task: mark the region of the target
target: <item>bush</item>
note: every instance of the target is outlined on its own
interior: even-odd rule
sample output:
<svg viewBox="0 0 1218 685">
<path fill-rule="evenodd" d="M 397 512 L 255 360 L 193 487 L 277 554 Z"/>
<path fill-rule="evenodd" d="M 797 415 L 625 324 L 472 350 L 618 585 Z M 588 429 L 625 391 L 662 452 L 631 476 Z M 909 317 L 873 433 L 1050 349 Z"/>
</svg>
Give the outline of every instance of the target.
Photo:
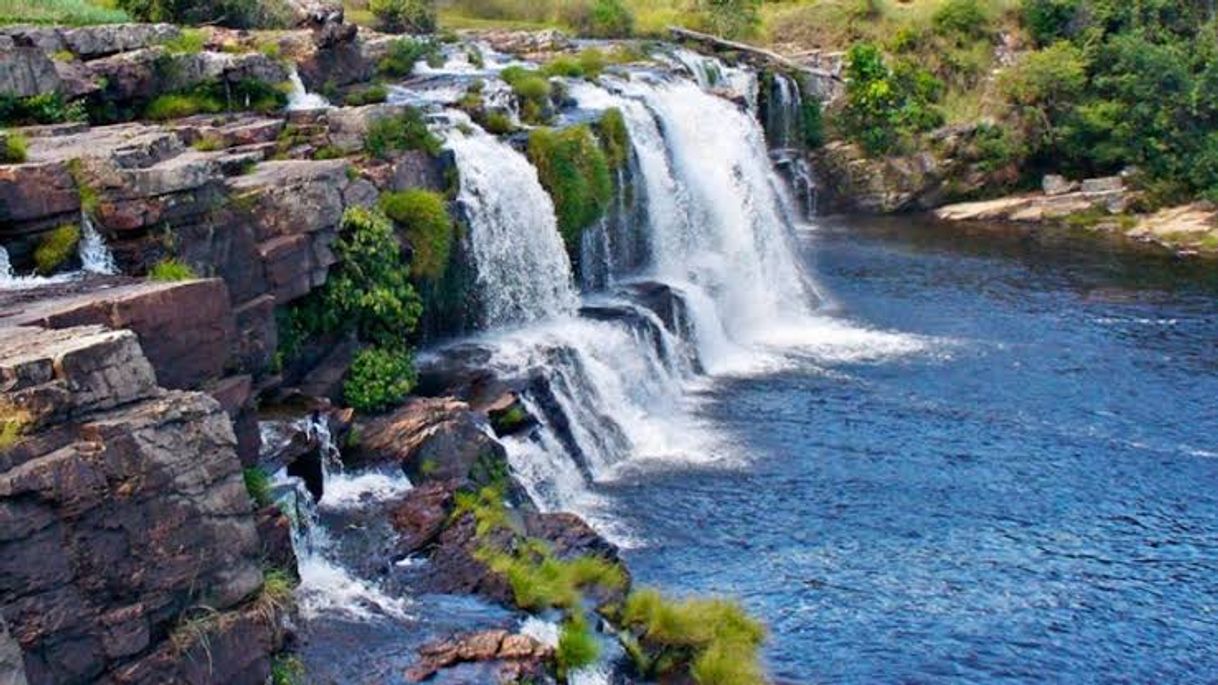
<svg viewBox="0 0 1218 685">
<path fill-rule="evenodd" d="M 615 107 L 606 111 L 595 125 L 597 135 L 609 165 L 616 170 L 625 166 L 629 159 L 631 148 L 631 141 L 628 129 L 622 112 Z"/>
<path fill-rule="evenodd" d="M 537 72 L 528 70 L 518 66 L 511 66 L 501 72 L 501 78 L 511 87 L 520 107 L 521 118 L 528 123 L 545 123 L 548 103 L 552 93 L 551 83 L 545 77 Z"/>
<path fill-rule="evenodd" d="M 380 209 L 404 230 L 413 249 L 413 258 L 411 262 L 411 271 L 416 277 L 436 281 L 442 278 L 448 266 L 455 236 L 453 222 L 449 214 L 444 196 L 439 193 L 420 189 L 414 189 L 403 192 L 383 194 L 380 199 Z"/>
<path fill-rule="evenodd" d="M 37 272 L 42 275 L 49 275 L 53 273 L 75 256 L 81 239 L 81 230 L 77 225 L 65 224 L 51 231 L 42 237 L 34 253 L 34 259 Z"/>
<path fill-rule="evenodd" d="M 0 0 L 0 25 L 19 24 L 50 24 L 78 26 L 129 22 L 131 18 L 123 11 L 101 6 L 89 0 Z"/>
<path fill-rule="evenodd" d="M 1021 8 L 1022 21 L 1038 46 L 1048 45 L 1060 39 L 1068 37 L 1071 32 L 1071 25 L 1077 15 L 1080 5 L 1080 0 L 1023 0 Z"/>
<path fill-rule="evenodd" d="M 266 508 L 273 503 L 271 495 L 272 487 L 270 478 L 266 472 L 256 466 L 243 470 L 244 483 L 251 499 L 258 508 Z"/>
<path fill-rule="evenodd" d="M 572 672 L 591 665 L 598 659 L 600 652 L 600 647 L 595 637 L 590 631 L 584 618 L 577 613 L 563 624 L 555 656 L 560 680 L 566 680 Z"/>
<path fill-rule="evenodd" d="M 1001 84 L 1007 98 L 1016 104 L 1042 108 L 1048 113 L 1060 111 L 1077 100 L 1087 84 L 1087 64 L 1081 51 L 1068 42 L 1059 42 L 1047 48 L 1025 54 L 1017 64 L 1003 73 Z"/>
<path fill-rule="evenodd" d="M 386 54 L 378 63 L 378 72 L 387 77 L 405 78 L 412 75 L 418 62 L 429 60 L 432 55 L 439 54 L 438 48 L 431 41 L 403 38 L 390 41 Z"/>
<path fill-rule="evenodd" d="M 539 540 L 528 540 L 512 553 L 482 548 L 477 557 L 495 572 L 505 577 L 512 590 L 515 604 L 521 609 L 535 611 L 555 608 L 573 611 L 581 609 L 584 589 L 597 588 L 610 591 L 623 589 L 626 585 L 626 577 L 620 565 L 599 557 L 583 556 L 568 560 L 559 560 L 546 543 Z M 487 521 L 495 520 L 479 518 L 479 531 L 494 530 Z"/>
<path fill-rule="evenodd" d="M 397 405 L 408 396 L 416 381 L 416 374 L 412 355 L 408 350 L 373 347 L 361 351 L 356 355 L 344 385 L 344 396 L 347 404 L 359 411 L 368 413 L 379 412 Z"/>
<path fill-rule="evenodd" d="M 0 163 L 9 164 L 14 164 L 23 163 L 27 160 L 28 154 L 28 140 L 23 134 L 15 132 L 10 132 L 4 135 L 3 145 L 0 145 Z"/>
<path fill-rule="evenodd" d="M 39 125 L 61 123 L 75 121 L 83 121 L 87 118 L 84 105 L 78 102 L 74 103 L 67 103 L 59 93 L 47 93 L 24 98 L 13 97 L 8 95 L 0 95 L 0 125 L 8 126 L 19 125 Z"/>
<path fill-rule="evenodd" d="M 989 32 L 990 16 L 979 0 L 947 0 L 935 12 L 932 17 L 932 24 L 941 35 L 972 39 L 983 37 Z"/>
<path fill-rule="evenodd" d="M 632 13 L 621 0 L 591 0 L 591 2 L 570 2 L 563 5 L 560 11 L 560 19 L 566 24 L 582 35 L 595 38 L 627 38 L 633 34 L 635 19 Z"/>
<path fill-rule="evenodd" d="M 398 115 L 377 119 L 369 126 L 364 142 L 366 150 L 375 157 L 386 159 L 391 151 L 422 150 L 436 156 L 442 148 L 442 142 L 428 128 L 421 111 L 411 106 Z"/>
<path fill-rule="evenodd" d="M 825 132 L 823 108 L 821 102 L 813 97 L 805 97 L 802 102 L 800 120 L 801 129 L 804 145 L 809 149 L 815 149 L 821 147 L 825 141 Z"/>
<path fill-rule="evenodd" d="M 613 198 L 613 186 L 608 159 L 588 127 L 581 125 L 561 130 L 539 129 L 533 132 L 528 142 L 528 156 L 537 170 L 542 184 L 553 198 L 560 230 L 570 252 L 578 254 L 582 232 L 603 216 Z"/>
<path fill-rule="evenodd" d="M 352 91 L 347 94 L 344 99 L 344 103 L 348 106 L 359 106 L 382 103 L 388 99 L 388 88 L 382 84 L 373 84 L 368 87 Z"/>
<path fill-rule="evenodd" d="M 395 33 L 433 33 L 436 28 L 436 10 L 433 0 L 370 0 L 368 7 L 376 18 L 379 30 Z"/>
<path fill-rule="evenodd" d="M 292 19 L 289 9 L 282 0 L 117 0 L 117 5 L 138 20 L 148 22 L 166 22 L 193 25 L 217 24 L 233 28 L 288 28 Z"/>
<path fill-rule="evenodd" d="M 882 154 L 893 152 L 906 136 L 931 129 L 943 123 L 943 115 L 934 105 L 942 96 L 942 84 L 932 74 L 908 61 L 899 61 L 894 69 L 890 69 L 878 47 L 870 43 L 862 42 L 854 45 L 847 54 L 847 76 L 846 105 L 842 113 L 842 127 L 845 134 L 860 143 L 869 153 Z"/>
</svg>

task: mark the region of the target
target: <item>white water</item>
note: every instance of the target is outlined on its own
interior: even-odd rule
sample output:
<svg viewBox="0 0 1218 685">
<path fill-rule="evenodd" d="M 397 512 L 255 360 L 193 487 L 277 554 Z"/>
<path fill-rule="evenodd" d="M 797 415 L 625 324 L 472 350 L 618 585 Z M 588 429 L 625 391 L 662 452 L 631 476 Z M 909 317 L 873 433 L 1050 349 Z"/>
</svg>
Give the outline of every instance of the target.
<svg viewBox="0 0 1218 685">
<path fill-rule="evenodd" d="M 570 261 L 558 231 L 553 202 L 540 183 L 537 172 L 522 155 L 509 145 L 469 124 L 464 132 L 454 129 L 449 133 L 448 144 L 455 154 L 461 177 L 459 200 L 469 219 L 472 256 L 476 270 L 476 288 L 481 306 L 480 323 L 483 330 L 571 314 L 578 308 L 578 300 L 573 286 Z"/>
<path fill-rule="evenodd" d="M 287 109 L 289 111 L 325 109 L 331 106 L 328 100 L 322 95 L 308 92 L 296 68 L 292 66 L 289 77 L 291 87 Z"/>
<path fill-rule="evenodd" d="M 91 218 L 82 210 L 81 219 L 81 234 L 77 252 L 82 268 L 78 271 L 46 277 L 34 275 L 19 275 L 15 273 L 10 260 L 10 255 L 4 247 L 0 245 L 0 290 L 25 290 L 52 284 L 68 282 L 87 274 L 110 275 L 118 274 L 119 270 L 113 256 L 102 237 L 96 230 Z"/>
</svg>

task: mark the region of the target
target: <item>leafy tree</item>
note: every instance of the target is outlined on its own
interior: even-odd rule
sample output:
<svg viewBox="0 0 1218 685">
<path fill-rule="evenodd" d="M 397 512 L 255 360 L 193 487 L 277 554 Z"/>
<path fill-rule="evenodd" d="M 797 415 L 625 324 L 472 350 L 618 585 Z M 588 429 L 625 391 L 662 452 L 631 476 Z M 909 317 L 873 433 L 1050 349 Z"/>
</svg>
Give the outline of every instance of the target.
<svg viewBox="0 0 1218 685">
<path fill-rule="evenodd" d="M 944 123 L 942 114 L 934 105 L 942 96 L 942 84 L 932 74 L 908 61 L 899 61 L 894 69 L 888 66 L 879 48 L 873 44 L 864 42 L 853 46 L 847 57 L 847 82 L 846 105 L 841 117 L 845 133 L 872 153 L 881 154 L 893 151 L 905 136 L 931 129 Z"/>
<path fill-rule="evenodd" d="M 436 28 L 436 9 L 433 0 L 370 0 L 368 7 L 376 18 L 380 29 L 395 33 L 433 33 Z"/>
</svg>

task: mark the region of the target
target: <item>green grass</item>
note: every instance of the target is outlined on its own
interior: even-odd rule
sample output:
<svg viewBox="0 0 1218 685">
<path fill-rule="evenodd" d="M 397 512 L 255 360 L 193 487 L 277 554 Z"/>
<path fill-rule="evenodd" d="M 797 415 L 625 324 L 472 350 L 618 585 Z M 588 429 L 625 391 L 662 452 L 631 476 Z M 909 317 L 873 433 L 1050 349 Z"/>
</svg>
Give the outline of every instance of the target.
<svg viewBox="0 0 1218 685">
<path fill-rule="evenodd" d="M 19 442 L 32 422 L 32 418 L 27 411 L 6 404 L 0 404 L 0 451 L 7 450 Z"/>
<path fill-rule="evenodd" d="M 180 31 L 178 36 L 163 43 L 163 47 L 172 54 L 179 55 L 197 54 L 203 51 L 206 43 L 207 35 L 202 29 L 185 28 Z"/>
<path fill-rule="evenodd" d="M 186 263 L 176 259 L 168 258 L 157 263 L 149 270 L 149 279 L 155 282 L 180 282 L 198 278 L 197 274 L 191 266 Z"/>
<path fill-rule="evenodd" d="M 254 467 L 243 470 L 244 483 L 252 501 L 260 508 L 264 508 L 272 504 L 271 493 L 271 481 L 269 475 L 259 467 Z"/>
<path fill-rule="evenodd" d="M 684 662 L 697 685 L 756 685 L 766 681 L 758 658 L 758 651 L 766 636 L 765 626 L 749 616 L 737 602 L 721 599 L 700 599 L 670 600 L 651 588 L 634 591 L 628 598 L 620 616 L 620 623 L 638 636 L 644 648 L 628 648 L 645 669 L 667 669 Z M 642 658 L 639 651 L 654 652 Z"/>
<path fill-rule="evenodd" d="M 3 145 L 0 148 L 0 163 L 9 164 L 15 164 L 24 163 L 28 157 L 28 140 L 23 134 L 16 132 L 10 132 L 4 135 Z"/>
<path fill-rule="evenodd" d="M 432 155 L 439 154 L 443 143 L 427 127 L 422 112 L 411 106 L 398 115 L 380 118 L 370 124 L 364 140 L 365 149 L 373 156 L 384 159 L 393 151 L 423 150 Z"/>
<path fill-rule="evenodd" d="M 77 26 L 100 24 L 121 23 L 130 21 L 129 15 L 121 10 L 105 7 L 103 3 L 86 0 L 0 0 L 0 25 L 13 24 L 61 24 Z"/>
<path fill-rule="evenodd" d="M 599 658 L 600 648 L 595 636 L 590 632 L 586 621 L 581 614 L 575 614 L 563 624 L 555 656 L 560 679 L 565 681 L 572 672 L 591 665 Z"/>
<path fill-rule="evenodd" d="M 302 661 L 295 655 L 279 655 L 272 661 L 271 678 L 271 685 L 302 685 L 305 681 L 305 669 Z"/>
<path fill-rule="evenodd" d="M 531 134 L 528 145 L 528 156 L 537 169 L 542 184 L 554 200 L 560 230 L 569 251 L 578 254 L 582 232 L 603 216 L 613 197 L 613 185 L 609 160 L 589 126 L 579 125 L 560 130 L 538 129 Z"/>
<path fill-rule="evenodd" d="M 45 276 L 53 273 L 62 266 L 76 254 L 81 237 L 81 230 L 79 226 L 72 224 L 65 224 L 51 231 L 42 237 L 34 253 L 34 260 L 38 273 Z"/>
</svg>

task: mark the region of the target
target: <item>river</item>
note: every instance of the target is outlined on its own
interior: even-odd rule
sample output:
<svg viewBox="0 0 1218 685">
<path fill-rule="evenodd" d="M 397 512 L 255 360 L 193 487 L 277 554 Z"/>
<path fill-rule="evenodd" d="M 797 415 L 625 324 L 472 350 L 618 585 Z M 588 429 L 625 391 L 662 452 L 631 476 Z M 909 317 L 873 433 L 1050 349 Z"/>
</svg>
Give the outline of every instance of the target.
<svg viewBox="0 0 1218 685">
<path fill-rule="evenodd" d="M 998 231 L 949 231 L 898 220 L 825 220 L 800 232 L 799 252 L 827 298 L 824 341 L 776 372 L 715 379 L 702 390 L 697 415 L 719 435 L 720 468 L 645 462 L 598 490 L 620 523 L 639 536 L 627 557 L 637 581 L 680 591 L 735 594 L 770 625 L 769 664 L 776 679 L 794 682 L 1212 682 L 1218 668 L 1218 286 L 1214 272 L 1111 248 L 1100 241 L 1065 237 L 1048 240 Z"/>
</svg>

